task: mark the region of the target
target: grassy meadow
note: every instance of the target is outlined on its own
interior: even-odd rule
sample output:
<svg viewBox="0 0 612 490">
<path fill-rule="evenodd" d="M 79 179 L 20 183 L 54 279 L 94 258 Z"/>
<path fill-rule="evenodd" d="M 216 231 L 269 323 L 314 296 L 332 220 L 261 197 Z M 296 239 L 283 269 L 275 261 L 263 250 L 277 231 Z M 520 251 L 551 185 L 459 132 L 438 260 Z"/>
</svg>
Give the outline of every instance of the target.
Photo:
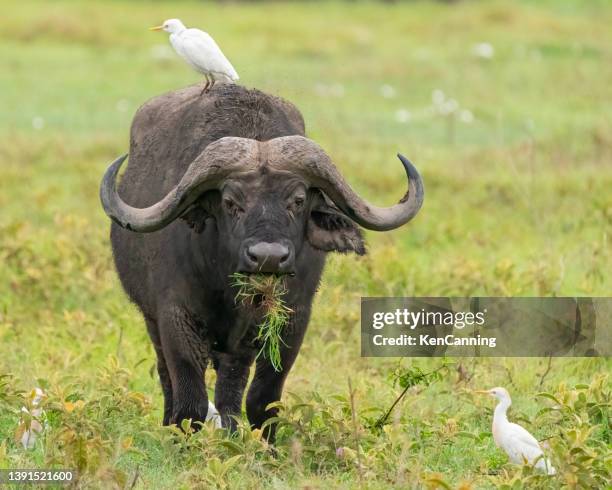
<svg viewBox="0 0 612 490">
<path fill-rule="evenodd" d="M 612 290 L 612 5 L 603 1 L 495 1 L 371 3 L 245 3 L 77 1 L 22 0 L 4 5 L 0 25 L 0 468 L 79 468 L 81 488 L 381 489 L 392 488 L 604 488 L 610 484 L 609 359 L 377 359 L 360 357 L 359 297 L 380 295 L 609 296 Z M 246 85 L 288 98 L 303 111 L 308 135 L 322 145 L 357 191 L 378 205 L 390 205 L 403 195 L 405 182 L 396 154 L 399 150 L 415 163 L 427 185 L 424 209 L 411 224 L 388 234 L 368 233 L 368 256 L 330 256 L 301 353 L 287 381 L 280 414 L 282 425 L 274 454 L 244 423 L 233 439 L 208 427 L 193 436 L 162 426 L 162 397 L 155 371 L 155 356 L 140 315 L 124 296 L 113 268 L 108 237 L 109 222 L 98 203 L 98 183 L 108 163 L 128 149 L 130 120 L 138 107 L 152 96 L 201 81 L 171 50 L 166 34 L 146 30 L 171 16 L 210 32 L 232 62 Z M 494 401 L 470 391 L 504 385 L 514 397 L 510 415 L 547 443 L 558 475 L 549 479 L 509 464 L 504 453 L 493 445 L 490 429 Z M 47 391 L 45 433 L 30 451 L 14 438 L 30 391 L 38 385 Z M 413 385 L 382 428 L 374 424 L 407 385 Z M 214 370 L 208 370 L 207 384 L 214 387 Z"/>
</svg>

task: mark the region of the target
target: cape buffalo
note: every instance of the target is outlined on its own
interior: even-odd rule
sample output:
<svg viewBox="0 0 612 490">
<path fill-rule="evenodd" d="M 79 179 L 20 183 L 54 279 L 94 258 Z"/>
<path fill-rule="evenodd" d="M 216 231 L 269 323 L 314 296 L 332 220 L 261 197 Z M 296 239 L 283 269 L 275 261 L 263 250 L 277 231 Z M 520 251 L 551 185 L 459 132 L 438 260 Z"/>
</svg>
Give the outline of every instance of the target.
<svg viewBox="0 0 612 490">
<path fill-rule="evenodd" d="M 234 416 L 239 415 L 250 368 L 261 346 L 255 340 L 259 316 L 234 302 L 236 291 L 230 277 L 234 272 L 283 274 L 287 291 L 284 299 L 293 312 L 282 334 L 281 371 L 277 372 L 265 356 L 257 357 L 254 377 L 247 394 L 246 411 L 250 423 L 257 428 L 276 412 L 265 407 L 280 398 L 283 384 L 296 358 L 308 324 L 313 296 L 319 283 L 327 251 L 366 253 L 359 227 L 380 231 L 395 229 L 415 217 L 423 201 L 423 184 L 415 168 L 399 154 L 408 177 L 408 191 L 398 204 L 384 209 L 367 203 L 352 190 L 322 148 L 306 137 L 301 113 L 285 100 L 237 85 L 218 85 L 205 96 L 196 85 L 157 97 L 144 104 L 133 118 L 128 166 L 116 190 L 117 175 L 127 155 L 113 162 L 102 179 L 100 193 L 104 210 L 112 220 L 111 239 L 116 267 L 125 291 L 142 312 L 158 358 L 157 366 L 164 397 L 164 424 L 177 423 L 187 418 L 202 422 L 207 416 L 208 398 L 203 376 L 210 360 L 217 373 L 215 401 L 224 426 L 235 430 Z M 267 427 L 265 435 L 272 439 L 275 429 Z"/>
</svg>

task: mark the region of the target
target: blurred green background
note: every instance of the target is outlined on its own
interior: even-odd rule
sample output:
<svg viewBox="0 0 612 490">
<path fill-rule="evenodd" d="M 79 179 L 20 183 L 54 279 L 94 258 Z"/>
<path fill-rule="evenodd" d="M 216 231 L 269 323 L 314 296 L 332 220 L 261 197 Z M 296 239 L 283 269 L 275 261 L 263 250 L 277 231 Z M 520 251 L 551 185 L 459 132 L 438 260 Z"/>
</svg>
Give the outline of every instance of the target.
<svg viewBox="0 0 612 490">
<path fill-rule="evenodd" d="M 133 480 L 142 488 L 239 487 L 309 488 L 426 486 L 437 477 L 451 485 L 495 486 L 512 480 L 517 470 L 499 471 L 506 459 L 485 439 L 454 438 L 454 432 L 488 431 L 490 416 L 482 409 L 492 403 L 472 400 L 465 389 L 505 385 L 512 392 L 530 430 L 543 401 L 533 397 L 538 390 L 563 391 L 560 383 L 585 384 L 610 371 L 609 360 L 554 359 L 546 372 L 547 360 L 469 360 L 398 409 L 403 443 L 389 448 L 394 436 L 387 433 L 363 437 L 360 462 L 335 456 L 338 447 L 352 447 L 353 432 L 319 433 L 332 422 L 279 439 L 279 459 L 248 450 L 223 472 L 230 451 L 212 448 L 205 457 L 218 463 L 196 465 L 198 452 L 176 456 L 159 426 L 162 401 L 156 377 L 149 374 L 155 360 L 141 319 L 122 293 L 113 269 L 108 238 L 109 223 L 98 202 L 98 183 L 108 162 L 128 150 L 130 120 L 138 107 L 151 96 L 202 81 L 171 49 L 166 34 L 146 30 L 172 16 L 211 33 L 238 71 L 242 83 L 289 99 L 303 112 L 308 135 L 322 145 L 357 191 L 378 205 L 390 205 L 403 195 L 405 182 L 396 154 L 399 150 L 414 162 L 426 182 L 426 202 L 417 220 L 391 234 L 368 233 L 369 255 L 363 258 L 335 256 L 329 261 L 301 355 L 287 383 L 287 390 L 309 399 L 321 414 L 347 394 L 349 376 L 356 391 L 359 430 L 365 434 L 368 411 L 386 410 L 399 391 L 388 379 L 398 361 L 359 358 L 359 297 L 371 295 L 579 295 L 608 296 L 611 290 L 612 152 L 612 5 L 604 1 L 535 1 L 245 3 L 79 1 L 22 1 L 4 5 L 0 30 L 0 372 L 11 375 L 0 396 L 0 467 L 37 467 L 65 462 L 81 466 L 84 486 L 121 486 Z M 43 384 L 50 393 L 48 436 L 27 453 L 13 439 L 24 391 Z M 609 441 L 609 431 L 597 429 L 582 442 L 587 446 Z M 586 477 L 568 465 L 567 480 L 557 479 L 552 487 Z M 352 427 L 350 413 L 339 410 L 337 423 Z M 65 401 L 86 403 L 83 412 L 68 410 Z M 439 364 L 424 361 L 416 364 L 427 370 Z M 323 448 L 309 457 L 308 444 Z M 107 411 L 108 398 L 117 406 L 111 415 Z M 144 401 L 128 407 L 130 395 Z"/>
</svg>

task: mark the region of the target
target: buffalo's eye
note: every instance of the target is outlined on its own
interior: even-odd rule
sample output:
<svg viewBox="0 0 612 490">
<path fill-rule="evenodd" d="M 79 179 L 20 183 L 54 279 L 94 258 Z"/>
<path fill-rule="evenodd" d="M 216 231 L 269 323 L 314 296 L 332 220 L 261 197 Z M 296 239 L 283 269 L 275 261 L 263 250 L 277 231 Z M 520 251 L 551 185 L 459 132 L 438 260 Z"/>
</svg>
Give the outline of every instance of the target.
<svg viewBox="0 0 612 490">
<path fill-rule="evenodd" d="M 291 210 L 297 211 L 301 210 L 304 205 L 305 201 L 305 196 L 301 195 L 298 195 L 293 198 L 293 200 L 288 207 Z"/>
<path fill-rule="evenodd" d="M 224 197 L 223 200 L 223 205 L 225 209 L 230 215 L 235 216 L 236 216 L 243 211 L 242 210 L 238 204 L 232 199 L 228 197 Z"/>
</svg>

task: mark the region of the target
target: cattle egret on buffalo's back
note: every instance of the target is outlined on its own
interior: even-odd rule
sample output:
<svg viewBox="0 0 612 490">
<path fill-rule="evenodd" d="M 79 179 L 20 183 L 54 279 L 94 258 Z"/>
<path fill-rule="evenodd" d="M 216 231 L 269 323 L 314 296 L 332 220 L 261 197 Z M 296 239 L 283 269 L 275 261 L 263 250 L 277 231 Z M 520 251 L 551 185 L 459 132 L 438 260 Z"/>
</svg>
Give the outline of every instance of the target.
<svg viewBox="0 0 612 490">
<path fill-rule="evenodd" d="M 476 393 L 483 394 L 487 394 L 498 399 L 499 403 L 495 408 L 492 427 L 492 432 L 494 440 L 497 446 L 503 449 L 509 457 L 510 461 L 516 464 L 524 464 L 524 463 L 535 464 L 536 468 L 550 475 L 554 475 L 556 471 L 547 458 L 543 457 L 543 452 L 537 440 L 525 429 L 520 425 L 510 422 L 507 417 L 507 411 L 511 404 L 511 399 L 507 390 L 501 387 L 497 387 L 492 389 L 476 391 Z"/>
<path fill-rule="evenodd" d="M 163 30 L 170 33 L 170 43 L 179 55 L 198 72 L 204 74 L 206 82 L 202 93 L 209 91 L 217 81 L 232 83 L 239 79 L 238 74 L 212 37 L 207 33 L 195 28 L 188 28 L 178 19 L 168 19 L 160 26 L 149 28 L 153 30 Z"/>
</svg>

